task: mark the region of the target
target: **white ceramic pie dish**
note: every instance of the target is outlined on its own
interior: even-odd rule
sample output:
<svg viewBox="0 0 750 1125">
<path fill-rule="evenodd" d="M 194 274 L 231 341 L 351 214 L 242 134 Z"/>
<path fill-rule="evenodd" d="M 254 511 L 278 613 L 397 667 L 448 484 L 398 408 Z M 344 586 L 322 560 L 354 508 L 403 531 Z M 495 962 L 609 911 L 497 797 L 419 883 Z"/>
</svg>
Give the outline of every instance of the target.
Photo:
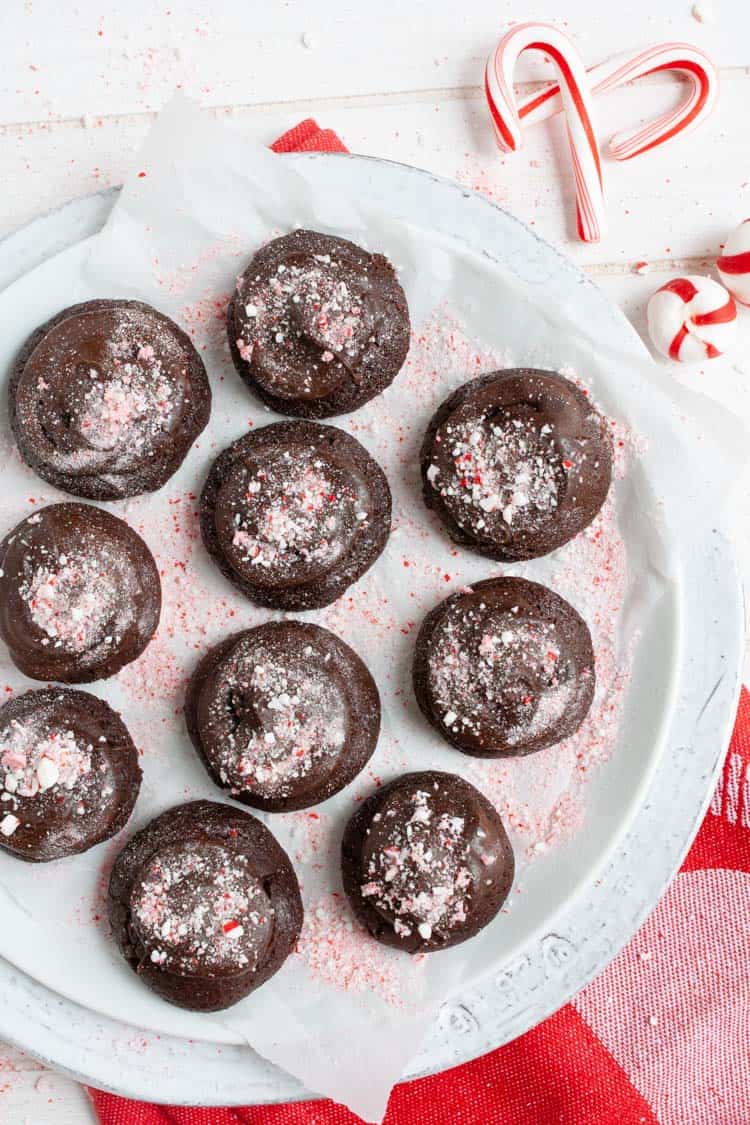
<svg viewBox="0 0 750 1125">
<path fill-rule="evenodd" d="M 660 734 L 643 759 L 633 759 L 627 833 L 612 832 L 600 863 L 591 863 L 575 895 L 539 920 L 521 947 L 512 949 L 501 971 L 446 1004 L 408 1075 L 438 1070 L 476 1056 L 520 1034 L 559 1007 L 606 964 L 656 902 L 690 842 L 709 799 L 734 716 L 742 650 L 741 594 L 731 547 L 718 531 L 708 530 L 683 562 L 683 572 L 662 633 L 672 639 L 662 654 L 671 667 L 659 699 L 651 699 L 641 683 L 638 707 L 654 709 L 654 727 Z M 300 1085 L 233 1040 L 202 1042 L 181 1038 L 178 1013 L 171 1013 L 173 1035 L 161 1025 L 158 1037 L 63 998 L 4 962 L 0 966 L 4 1003 L 0 1018 L 0 1035 L 87 1082 L 133 1096 L 177 1103 L 233 1104 L 278 1101 L 303 1095 Z M 568 298 L 574 287 L 582 318 L 600 323 L 621 351 L 641 356 L 642 344 L 624 317 L 579 271 L 505 212 L 452 184 L 410 168 L 354 157 L 335 159 L 304 157 L 306 173 L 325 183 L 328 176 L 379 191 L 384 199 L 398 194 L 400 208 L 409 197 L 422 224 L 429 224 L 429 211 L 456 216 L 456 228 L 469 229 L 477 247 L 502 246 L 505 259 L 516 257 L 526 279 L 536 277 L 551 297 Z M 38 263 L 98 231 L 114 199 L 112 192 L 73 203 L 24 229 L 0 245 L 0 286 L 4 286 Z M 617 787 L 610 781 L 612 806 L 603 793 L 598 815 L 602 824 L 616 813 Z"/>
</svg>

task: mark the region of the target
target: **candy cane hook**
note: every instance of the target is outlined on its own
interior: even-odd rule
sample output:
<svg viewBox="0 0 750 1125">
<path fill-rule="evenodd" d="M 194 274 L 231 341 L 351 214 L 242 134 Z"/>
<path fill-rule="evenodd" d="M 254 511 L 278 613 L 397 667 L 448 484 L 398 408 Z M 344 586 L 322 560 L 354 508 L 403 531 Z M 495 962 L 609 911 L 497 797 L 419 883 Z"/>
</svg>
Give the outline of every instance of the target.
<svg viewBox="0 0 750 1125">
<path fill-rule="evenodd" d="M 711 59 L 697 47 L 682 43 L 664 43 L 644 50 L 634 55 L 617 55 L 589 69 L 587 73 L 593 94 L 603 92 L 650 74 L 665 71 L 681 74 L 687 78 L 689 86 L 688 93 L 676 108 L 667 112 L 645 126 L 615 134 L 610 141 L 610 151 L 614 158 L 621 161 L 630 159 L 658 146 L 680 133 L 693 129 L 702 123 L 714 109 L 719 93 L 719 74 Z M 519 117 L 525 125 L 535 124 L 560 112 L 563 106 L 559 82 L 552 82 L 522 99 L 518 106 Z"/>
<path fill-rule="evenodd" d="M 517 151 L 521 143 L 521 120 L 512 85 L 513 74 L 518 57 L 524 50 L 541 50 L 550 57 L 559 75 L 558 89 L 566 116 L 567 130 L 576 183 L 577 222 L 579 237 L 586 242 L 599 241 L 605 229 L 603 190 L 599 148 L 592 122 L 589 82 L 582 59 L 572 41 L 555 27 L 541 23 L 527 23 L 514 26 L 502 39 L 488 59 L 485 74 L 485 90 L 499 148 L 507 152 Z"/>
</svg>

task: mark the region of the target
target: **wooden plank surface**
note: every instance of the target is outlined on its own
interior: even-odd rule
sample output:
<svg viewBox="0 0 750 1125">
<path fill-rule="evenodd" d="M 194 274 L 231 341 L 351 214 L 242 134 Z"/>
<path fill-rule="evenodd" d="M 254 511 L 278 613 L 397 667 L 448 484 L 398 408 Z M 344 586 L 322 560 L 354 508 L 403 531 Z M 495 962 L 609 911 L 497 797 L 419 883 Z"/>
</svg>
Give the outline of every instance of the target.
<svg viewBox="0 0 750 1125">
<path fill-rule="evenodd" d="M 305 103 L 281 108 L 235 109 L 230 123 L 241 135 L 267 142 L 311 110 L 322 124 L 336 129 L 353 151 L 413 163 L 485 192 L 583 265 L 606 264 L 629 268 L 637 260 L 713 259 L 728 231 L 750 212 L 750 125 L 732 127 L 746 116 L 750 78 L 727 80 L 718 111 L 704 129 L 627 163 L 605 160 L 609 231 L 602 243 L 585 245 L 574 238 L 574 182 L 561 120 L 528 129 L 521 152 L 503 156 L 495 147 L 483 98 L 474 95 L 404 100 L 392 97 L 353 106 L 339 102 L 319 108 Z M 94 115 L 85 127 L 78 119 L 46 126 L 4 126 L 0 136 L 0 181 L 3 185 L 4 206 L 0 212 L 0 235 L 65 199 L 120 182 L 151 120 L 150 114 L 108 118 Z M 597 108 L 604 135 L 654 115 L 674 101 L 676 82 L 641 83 L 605 96 Z"/>
<path fill-rule="evenodd" d="M 0 1044 L 0 1122 L 4 1125 L 93 1125 L 96 1119 L 87 1096 L 79 1085 L 70 1079 L 48 1070 L 35 1060 L 13 1048 Z"/>
<path fill-rule="evenodd" d="M 585 267 L 643 333 L 646 300 L 662 278 L 683 270 L 708 270 L 723 238 L 750 210 L 750 4 L 745 0 L 641 0 L 619 5 L 567 0 L 562 18 L 558 0 L 540 0 L 532 14 L 570 31 L 589 64 L 624 49 L 664 40 L 686 40 L 706 48 L 721 68 L 722 97 L 712 121 L 697 133 L 627 165 L 605 160 L 609 234 L 598 246 L 584 246 L 573 239 L 573 181 L 560 122 L 526 132 L 523 152 L 503 159 L 494 147 L 480 85 L 485 57 L 509 22 L 528 18 L 527 8 L 516 0 L 475 0 L 462 6 L 442 0 L 384 0 L 370 7 L 347 0 L 226 0 L 216 5 L 129 0 L 128 5 L 81 0 L 74 5 L 53 0 L 5 0 L 0 9 L 0 236 L 63 201 L 120 182 L 154 114 L 175 89 L 183 89 L 230 120 L 240 137 L 265 141 L 309 113 L 338 131 L 352 150 L 415 164 L 488 194 Z M 79 1086 L 0 1044 L 0 1125 L 90 1125 L 94 1117 Z M 669 369 L 669 374 L 718 398 L 750 422 L 750 312 L 744 312 L 737 354 L 696 369 Z M 596 101 L 601 137 L 648 119 L 679 97 L 679 83 L 668 76 L 646 80 Z M 746 577 L 750 574 L 750 489 L 746 486 L 735 507 Z M 539 59 L 523 61 L 518 80 L 536 81 L 547 73 Z M 632 268 L 646 260 L 652 272 L 637 275 Z"/>
<path fill-rule="evenodd" d="M 205 3 L 154 4 L 149 0 L 131 0 L 127 5 L 99 3 L 62 4 L 54 0 L 4 0 L 2 19 L 6 55 L 0 82 L 3 121 L 38 121 L 90 113 L 140 112 L 157 108 L 176 84 L 210 104 L 242 104 L 376 94 L 386 91 L 441 90 L 478 86 L 485 58 L 507 23 L 527 17 L 528 10 L 516 0 L 474 0 L 461 6 L 445 0 L 382 0 L 375 6 L 348 0 L 257 2 L 226 0 L 209 8 Z M 548 20 L 571 32 L 589 64 L 620 50 L 665 40 L 688 40 L 708 49 L 722 67 L 744 67 L 749 61 L 750 6 L 740 0 L 704 0 L 704 10 L 714 9 L 717 17 L 703 24 L 692 16 L 692 0 L 633 0 L 626 4 L 593 4 L 588 0 L 567 0 L 562 17 L 558 0 L 538 0 L 533 18 Z M 536 63 L 527 62 L 522 73 L 533 74 Z"/>
</svg>

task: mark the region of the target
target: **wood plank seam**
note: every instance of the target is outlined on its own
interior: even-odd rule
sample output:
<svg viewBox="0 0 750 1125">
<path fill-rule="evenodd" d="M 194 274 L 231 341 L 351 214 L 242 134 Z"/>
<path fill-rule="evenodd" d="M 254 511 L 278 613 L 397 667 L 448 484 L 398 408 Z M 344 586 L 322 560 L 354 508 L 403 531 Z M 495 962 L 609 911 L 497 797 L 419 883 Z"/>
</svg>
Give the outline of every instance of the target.
<svg viewBox="0 0 750 1125">
<path fill-rule="evenodd" d="M 371 108 L 376 106 L 419 104 L 435 101 L 483 101 L 485 92 L 480 84 L 448 87 L 430 87 L 354 95 L 323 96 L 306 99 L 275 100 L 255 103 L 230 103 L 207 106 L 208 110 L 217 115 L 262 114 L 279 110 L 308 114 L 312 112 L 322 113 L 329 109 Z M 78 116 L 0 123 L 0 136 L 24 135 L 31 129 L 56 129 L 62 126 L 82 128 L 82 117 Z M 159 111 L 145 110 L 111 114 L 90 113 L 86 116 L 94 122 L 126 124 L 154 120 Z M 750 76 L 750 65 L 718 68 L 722 81 L 743 79 Z M 667 86 L 683 81 L 677 77 L 658 74 L 644 77 L 638 81 L 639 85 Z M 542 81 L 516 83 L 516 89 L 522 94 L 534 92 L 547 84 Z"/>
</svg>

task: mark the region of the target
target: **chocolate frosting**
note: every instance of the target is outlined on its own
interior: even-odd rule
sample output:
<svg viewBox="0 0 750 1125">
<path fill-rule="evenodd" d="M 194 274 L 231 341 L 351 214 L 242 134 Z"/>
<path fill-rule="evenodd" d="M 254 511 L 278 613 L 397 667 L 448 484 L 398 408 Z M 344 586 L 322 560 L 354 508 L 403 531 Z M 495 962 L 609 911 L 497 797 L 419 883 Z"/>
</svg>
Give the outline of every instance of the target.
<svg viewBox="0 0 750 1125">
<path fill-rule="evenodd" d="M 226 805 L 199 800 L 167 810 L 135 835 L 116 859 L 109 886 L 109 910 L 113 934 L 126 961 L 148 986 L 171 1003 L 190 1010 L 217 1011 L 238 1002 L 276 973 L 294 947 L 302 925 L 303 911 L 298 883 L 288 857 L 267 828 L 251 814 Z"/>
<path fill-rule="evenodd" d="M 413 669 L 414 690 L 422 712 L 447 741 L 465 753 L 481 757 L 518 756 L 543 749 L 572 735 L 586 716 L 593 698 L 595 685 L 594 653 L 588 626 L 568 602 L 544 586 L 515 576 L 477 582 L 468 592 L 454 594 L 437 606 L 426 618 L 418 634 Z"/>
<path fill-rule="evenodd" d="M 205 545 L 222 572 L 254 602 L 279 609 L 296 610 L 316 608 L 332 603 L 371 566 L 384 548 L 390 529 L 391 497 L 386 478 L 377 463 L 355 439 L 337 428 L 308 421 L 274 423 L 245 435 L 222 452 L 212 466 L 201 496 L 201 527 Z"/>
<path fill-rule="evenodd" d="M 381 788 L 363 803 L 347 825 L 342 842 L 342 868 L 344 888 L 357 917 L 378 941 L 414 954 L 444 949 L 473 937 L 497 915 L 510 890 L 514 872 L 513 852 L 501 820 L 491 803 L 473 786 L 455 775 L 433 771 L 406 774 Z"/>
<path fill-rule="evenodd" d="M 0 542 L 0 632 L 14 662 L 24 674 L 41 681 L 87 682 L 110 676 L 142 653 L 158 626 L 161 603 L 160 579 L 154 560 L 144 541 L 123 521 L 104 510 L 74 501 L 47 506 L 23 520 Z"/>
<path fill-rule="evenodd" d="M 0 710 L 0 848 L 26 861 L 45 862 L 78 854 L 115 835 L 126 825 L 137 799 L 142 777 L 136 748 L 121 718 L 102 700 L 86 692 L 60 688 L 30 691 L 9 701 Z"/>
<path fill-rule="evenodd" d="M 272 409 L 284 414 L 316 419 L 355 410 L 388 387 L 404 363 L 409 345 L 410 326 L 407 301 L 390 262 L 382 255 L 372 254 L 344 239 L 303 229 L 268 243 L 257 253 L 239 280 L 228 314 L 229 343 L 239 375 Z"/>
<path fill-rule="evenodd" d="M 531 369 L 511 369 L 484 375 L 460 387 L 440 406 L 429 426 L 420 452 L 425 504 L 436 511 L 455 542 L 500 561 L 522 560 L 544 555 L 573 538 L 592 521 L 605 501 L 611 481 L 612 445 L 608 424 L 577 385 L 555 372 Z"/>
<path fill-rule="evenodd" d="M 271 622 L 228 638 L 204 656 L 190 681 L 184 712 L 191 738 L 213 781 L 242 803 L 272 812 L 306 808 L 325 800 L 354 780 L 374 752 L 380 727 L 380 700 L 374 680 L 358 655 L 338 637 L 322 627 L 298 621 Z"/>
<path fill-rule="evenodd" d="M 211 394 L 204 366 L 189 337 L 164 315 L 140 301 L 96 300 L 68 307 L 36 330 L 24 345 L 14 365 L 10 383 L 10 420 L 23 460 L 45 480 L 74 495 L 97 500 L 124 498 L 160 488 L 175 472 L 209 419 Z"/>
</svg>

